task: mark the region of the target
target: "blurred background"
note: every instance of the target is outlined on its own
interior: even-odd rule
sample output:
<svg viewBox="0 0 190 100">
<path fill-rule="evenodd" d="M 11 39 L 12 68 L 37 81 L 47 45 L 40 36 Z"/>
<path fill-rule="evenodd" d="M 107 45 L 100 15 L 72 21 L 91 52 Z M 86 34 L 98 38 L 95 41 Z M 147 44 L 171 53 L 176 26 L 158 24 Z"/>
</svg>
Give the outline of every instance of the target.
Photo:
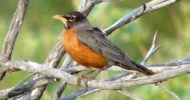
<svg viewBox="0 0 190 100">
<path fill-rule="evenodd" d="M 154 64 L 156 63 L 174 61 L 180 59 L 188 55 L 190 48 L 189 43 L 190 45 L 190 27 L 190 6 L 190 0 L 182 0 L 179 2 L 171 5 L 153 12 L 147 14 L 117 30 L 112 33 L 108 38 L 115 43 L 133 58 L 136 62 L 141 62 L 144 57 L 150 48 L 152 39 L 155 31 L 158 31 L 158 42 L 162 47 L 148 62 L 148 64 Z M 63 24 L 59 21 L 53 19 L 52 16 L 58 14 L 63 14 L 70 11 L 77 10 L 79 4 L 79 0 L 30 0 L 29 6 L 28 8 L 23 26 L 20 31 L 16 42 L 12 58 L 12 60 L 28 60 L 33 61 L 39 63 L 43 63 L 46 58 L 51 50 L 54 46 L 63 28 Z M 92 11 L 88 17 L 91 23 L 95 26 L 101 27 L 103 29 L 108 27 L 111 25 L 124 15 L 129 13 L 144 3 L 150 0 L 121 0 L 123 1 L 110 2 L 102 3 L 96 6 Z M 14 13 L 17 6 L 18 0 L 1 0 L 0 7 L 0 50 L 2 49 L 2 45 Z M 145 100 L 173 100 L 174 98 L 164 91 L 154 85 L 145 85 L 136 87 L 124 88 L 128 91 L 134 94 L 139 96 Z M 190 80 L 189 75 L 185 75 L 180 77 L 169 80 L 163 83 L 169 89 L 174 92 L 183 100 L 190 100 Z M 92 97 L 96 100 L 113 100 L 117 99 L 124 100 L 131 100 L 120 94 L 115 91 L 105 91 L 98 92 L 79 99 L 77 100 L 88 100 L 92 98 Z M 4 80 L 0 82 L 0 90 L 16 85 L 22 79 L 30 73 L 25 72 L 21 71 L 20 72 L 8 73 L 4 79 Z M 51 100 L 56 90 L 60 83 L 56 82 L 49 85 L 46 91 L 43 96 L 43 100 Z M 65 96 L 77 90 L 77 87 L 69 86 L 63 94 Z M 102 77 L 106 77 L 110 75 L 114 75 L 115 72 L 111 73 L 107 71 L 98 76 Z"/>
</svg>

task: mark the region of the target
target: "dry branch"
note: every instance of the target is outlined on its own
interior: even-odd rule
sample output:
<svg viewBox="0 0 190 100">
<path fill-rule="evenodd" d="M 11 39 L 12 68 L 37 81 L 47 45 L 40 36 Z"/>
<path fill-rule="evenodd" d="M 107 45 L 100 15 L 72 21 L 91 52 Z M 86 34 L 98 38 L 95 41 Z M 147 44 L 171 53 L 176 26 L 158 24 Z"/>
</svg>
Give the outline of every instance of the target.
<svg viewBox="0 0 190 100">
<path fill-rule="evenodd" d="M 119 89 L 123 87 L 135 86 L 149 84 L 172 78 L 175 77 L 189 73 L 190 69 L 190 64 L 188 63 L 189 64 L 184 64 L 179 66 L 175 66 L 178 67 L 178 68 L 166 71 L 164 71 L 155 75 L 142 77 L 125 81 L 126 80 L 114 81 L 116 82 L 110 81 L 99 81 L 95 80 L 87 81 L 87 85 L 90 87 L 105 89 Z M 16 69 L 14 68 L 19 69 L 29 72 L 35 73 L 39 73 L 47 76 L 56 78 L 61 79 L 69 83 L 70 84 L 75 85 L 77 84 L 77 80 L 78 78 L 72 75 L 71 75 L 64 71 L 61 71 L 57 69 L 41 65 L 37 64 L 38 63 L 30 62 L 19 61 L 11 62 L 9 61 L 1 65 L 0 71 L 1 70 L 5 71 L 3 70 Z M 82 79 L 81 84 L 81 86 L 85 87 L 86 85 L 85 86 L 86 79 Z M 164 66 L 167 67 L 169 66 Z M 109 83 L 111 82 L 112 84 Z"/>
<path fill-rule="evenodd" d="M 15 13 L 11 23 L 5 39 L 4 42 L 2 52 L 0 56 L 0 62 L 4 62 L 12 59 L 11 58 L 11 57 L 13 50 L 16 39 L 20 29 L 21 29 L 24 19 L 29 0 L 19 0 L 19 2 Z M 1 73 L 0 74 L 0 80 L 2 80 L 4 76 L 6 73 L 7 72 L 3 72 Z"/>
<path fill-rule="evenodd" d="M 182 65 L 180 65 L 180 67 L 178 65 L 173 67 L 178 67 L 180 68 L 178 68 L 161 73 L 148 77 L 137 78 L 137 79 L 126 80 L 126 78 L 120 79 L 119 81 L 99 81 L 93 80 L 88 82 L 88 86 L 90 87 L 104 89 L 119 89 L 125 87 L 127 87 L 136 86 L 149 84 L 161 81 L 162 80 L 168 79 L 179 76 L 185 74 L 189 73 L 190 69 L 190 61 L 189 63 L 185 63 Z M 59 78 L 69 83 L 70 84 L 76 85 L 77 83 L 76 84 L 77 77 L 75 77 L 63 71 L 57 70 L 59 69 L 49 68 L 50 67 L 40 65 L 36 63 L 30 62 L 29 63 L 22 61 L 17 61 L 15 62 L 7 62 L 4 64 L 0 66 L 0 71 L 4 71 L 10 69 L 18 68 L 20 69 L 28 72 L 39 73 L 52 77 L 57 78 Z M 28 83 L 19 85 L 18 87 L 13 87 L 17 89 L 19 87 L 19 93 L 16 94 L 21 94 L 26 92 L 24 91 L 30 91 L 30 89 L 34 89 L 38 87 L 42 86 L 48 83 L 48 79 L 41 78 L 41 79 L 38 78 L 34 80 L 36 81 L 31 82 L 34 84 Z M 9 89 L 0 91 L 0 98 L 5 98 L 9 96 L 10 91 L 15 91 L 10 93 L 14 93 L 18 92 L 18 90 L 16 90 L 12 88 Z M 155 65 L 157 66 L 150 66 L 150 68 L 153 67 L 171 67 L 167 65 L 173 65 L 173 63 L 170 64 L 163 65 L 165 64 L 159 64 L 162 66 Z M 82 84 L 80 85 L 85 86 L 85 84 Z M 110 87 L 110 82 L 111 82 L 111 86 Z M 43 83 L 40 82 L 45 82 Z M 52 82 L 51 80 L 50 82 Z M 51 79 L 52 81 L 52 78 Z"/>
</svg>

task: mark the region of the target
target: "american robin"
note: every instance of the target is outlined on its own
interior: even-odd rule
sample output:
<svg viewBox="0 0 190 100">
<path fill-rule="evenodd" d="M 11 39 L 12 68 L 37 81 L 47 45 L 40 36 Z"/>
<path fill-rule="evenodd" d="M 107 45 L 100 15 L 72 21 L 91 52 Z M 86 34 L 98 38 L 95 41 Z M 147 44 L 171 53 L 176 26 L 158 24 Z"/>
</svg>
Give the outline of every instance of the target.
<svg viewBox="0 0 190 100">
<path fill-rule="evenodd" d="M 155 74 L 154 72 L 137 63 L 134 61 L 118 47 L 113 43 L 109 40 L 107 38 L 100 29 L 93 27 L 88 20 L 81 12 L 75 11 L 74 12 L 70 12 L 63 15 L 55 15 L 54 18 L 60 20 L 64 23 L 65 28 L 63 31 L 62 42 L 63 46 L 68 54 L 70 55 L 72 59 L 76 61 L 77 63 L 89 68 L 95 68 L 102 69 L 106 67 L 109 67 L 113 65 L 119 66 L 125 69 L 138 71 L 143 73 L 146 75 L 151 75 Z"/>
</svg>

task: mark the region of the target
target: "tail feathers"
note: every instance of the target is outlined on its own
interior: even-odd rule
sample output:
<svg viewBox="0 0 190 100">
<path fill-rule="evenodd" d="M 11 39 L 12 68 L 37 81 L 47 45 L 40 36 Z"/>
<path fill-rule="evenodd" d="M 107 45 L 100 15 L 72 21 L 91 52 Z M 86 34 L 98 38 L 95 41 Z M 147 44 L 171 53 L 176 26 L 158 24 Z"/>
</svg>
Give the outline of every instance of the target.
<svg viewBox="0 0 190 100">
<path fill-rule="evenodd" d="M 138 71 L 148 76 L 153 75 L 156 73 L 143 66 L 133 61 L 129 61 L 131 62 L 131 66 L 129 66 L 129 64 L 122 65 L 121 67 L 125 69 Z"/>
<path fill-rule="evenodd" d="M 130 62 L 136 66 L 136 69 L 134 69 L 148 76 L 153 75 L 156 73 L 154 72 L 151 70 L 150 70 L 143 66 L 133 61 Z"/>
</svg>

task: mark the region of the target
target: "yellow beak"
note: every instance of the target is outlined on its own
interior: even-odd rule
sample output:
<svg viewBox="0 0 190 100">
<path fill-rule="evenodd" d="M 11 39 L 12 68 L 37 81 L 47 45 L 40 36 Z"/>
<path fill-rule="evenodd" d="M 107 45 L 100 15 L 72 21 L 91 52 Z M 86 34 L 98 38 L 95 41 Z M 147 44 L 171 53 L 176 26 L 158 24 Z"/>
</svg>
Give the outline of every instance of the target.
<svg viewBox="0 0 190 100">
<path fill-rule="evenodd" d="M 65 23 L 66 23 L 67 19 L 62 17 L 61 15 L 56 15 L 52 17 L 59 20 L 60 20 Z"/>
</svg>

